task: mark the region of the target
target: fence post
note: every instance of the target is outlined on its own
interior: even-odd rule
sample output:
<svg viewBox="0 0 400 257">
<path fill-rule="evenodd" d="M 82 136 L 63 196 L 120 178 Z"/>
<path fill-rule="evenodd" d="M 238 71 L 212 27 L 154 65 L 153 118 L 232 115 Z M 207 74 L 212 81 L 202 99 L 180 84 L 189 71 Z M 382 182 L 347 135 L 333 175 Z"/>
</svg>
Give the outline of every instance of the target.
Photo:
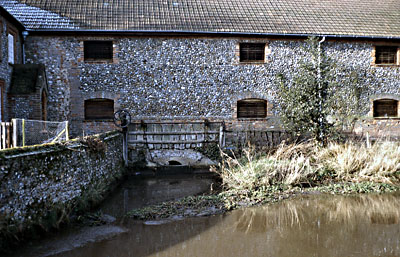
<svg viewBox="0 0 400 257">
<path fill-rule="evenodd" d="M 25 144 L 25 119 L 22 119 L 22 145 L 24 148 Z"/>
<path fill-rule="evenodd" d="M 371 148 L 371 144 L 369 134 L 369 132 L 367 132 L 366 135 L 366 142 L 367 148 Z"/>
<path fill-rule="evenodd" d="M 69 130 L 68 125 L 69 127 L 69 123 L 67 120 L 65 126 L 66 126 L 65 129 L 65 133 L 66 141 L 70 140 L 69 139 Z"/>
<path fill-rule="evenodd" d="M 17 125 L 17 121 L 16 119 L 12 119 L 12 124 L 13 134 L 12 143 L 12 147 L 17 147 L 17 129 L 18 131 Z"/>
<path fill-rule="evenodd" d="M 224 140 L 225 142 L 224 137 L 224 126 L 225 125 L 221 124 L 219 132 L 219 144 L 220 148 L 223 148 L 225 145 Z"/>
<path fill-rule="evenodd" d="M 125 166 L 126 168 L 128 165 L 128 127 L 124 127 L 122 130 L 123 134 L 123 158 Z"/>
<path fill-rule="evenodd" d="M 2 134 L 1 139 L 2 143 L 1 141 L 1 149 L 5 149 L 6 147 L 6 122 L 1 122 L 1 127 L 2 133 L 0 134 Z"/>
<path fill-rule="evenodd" d="M 7 124 L 7 133 L 6 148 L 11 148 L 12 146 L 12 140 L 11 136 L 12 130 L 12 124 L 13 123 L 9 122 Z"/>
</svg>

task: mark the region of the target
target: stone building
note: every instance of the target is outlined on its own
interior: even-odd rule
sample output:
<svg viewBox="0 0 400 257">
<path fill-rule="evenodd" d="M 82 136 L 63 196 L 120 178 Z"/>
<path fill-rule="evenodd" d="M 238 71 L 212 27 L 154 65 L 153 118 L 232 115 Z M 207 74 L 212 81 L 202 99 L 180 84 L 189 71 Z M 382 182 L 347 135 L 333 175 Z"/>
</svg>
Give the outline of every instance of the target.
<svg viewBox="0 0 400 257">
<path fill-rule="evenodd" d="M 11 15 L 4 9 L 0 6 L 0 121 L 7 121 L 10 117 L 8 110 L 10 106 L 8 105 L 7 96 L 10 89 L 11 82 L 12 68 L 14 63 L 22 63 L 22 36 L 21 32 L 24 30 L 24 26 Z"/>
<path fill-rule="evenodd" d="M 44 66 L 36 64 L 25 64 L 24 55 L 25 42 L 23 33 L 26 32 L 25 27 L 16 19 L 2 7 L 0 5 L 0 121 L 7 121 L 13 118 L 21 118 L 46 120 L 47 108 L 47 97 L 48 93 L 47 86 L 47 81 Z"/>
<path fill-rule="evenodd" d="M 295 75 L 304 53 L 304 40 L 311 35 L 325 37 L 324 50 L 336 62 L 342 64 L 346 71 L 364 75 L 362 83 L 369 89 L 364 96 L 363 116 L 370 117 L 374 123 L 389 120 L 396 123 L 399 116 L 400 82 L 400 2 L 389 0 L 339 1 L 297 0 L 202 1 L 182 0 L 157 0 L 143 1 L 121 0 L 97 0 L 75 1 L 51 0 L 0 0 L 0 4 L 25 27 L 27 34 L 25 45 L 25 63 L 44 65 L 48 86 L 48 108 L 47 119 L 52 120 L 70 120 L 73 133 L 96 132 L 112 127 L 112 113 L 119 109 L 128 109 L 134 119 L 200 119 L 242 121 L 255 121 L 267 124 L 274 119 L 276 112 L 275 104 L 276 76 L 281 73 L 291 77 Z M 344 78 L 343 71 L 337 70 L 337 76 Z"/>
</svg>

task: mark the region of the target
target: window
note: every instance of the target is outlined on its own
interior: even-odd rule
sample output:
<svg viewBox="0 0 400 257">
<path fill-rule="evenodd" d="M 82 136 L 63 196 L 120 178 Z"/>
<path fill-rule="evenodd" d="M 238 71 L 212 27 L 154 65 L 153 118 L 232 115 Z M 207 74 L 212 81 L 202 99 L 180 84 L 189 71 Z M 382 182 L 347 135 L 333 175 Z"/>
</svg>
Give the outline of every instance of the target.
<svg viewBox="0 0 400 257">
<path fill-rule="evenodd" d="M 265 118 L 267 115 L 267 101 L 260 99 L 245 99 L 237 102 L 237 118 Z"/>
<path fill-rule="evenodd" d="M 104 120 L 113 119 L 114 115 L 114 101 L 109 99 L 99 98 L 95 98 L 97 99 L 93 99 L 85 100 L 84 105 L 84 112 L 85 120 Z"/>
<path fill-rule="evenodd" d="M 373 117 L 397 117 L 398 115 L 398 102 L 397 100 L 389 99 L 381 99 L 379 100 L 375 100 L 373 103 Z"/>
<path fill-rule="evenodd" d="M 87 61 L 98 61 L 98 60 L 102 61 L 106 60 L 107 61 L 112 61 L 113 57 L 113 45 L 112 41 L 85 41 L 84 44 L 84 60 Z"/>
<path fill-rule="evenodd" d="M 10 34 L 8 34 L 8 63 L 13 64 L 15 63 L 15 53 L 14 44 L 15 46 L 14 39 L 14 35 Z"/>
<path fill-rule="evenodd" d="M 240 43 L 239 47 L 240 49 L 240 62 L 264 62 L 265 56 L 265 43 Z"/>
<path fill-rule="evenodd" d="M 397 55 L 398 47 L 396 46 L 376 46 L 375 49 L 375 64 L 390 64 L 394 65 L 398 64 Z"/>
</svg>

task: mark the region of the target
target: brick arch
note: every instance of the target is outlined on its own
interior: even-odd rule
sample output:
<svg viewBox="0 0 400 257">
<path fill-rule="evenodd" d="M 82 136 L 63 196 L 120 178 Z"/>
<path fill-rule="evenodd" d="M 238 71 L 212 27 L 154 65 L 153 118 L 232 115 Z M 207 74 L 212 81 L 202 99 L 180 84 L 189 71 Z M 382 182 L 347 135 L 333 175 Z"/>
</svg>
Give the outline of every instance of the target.
<svg viewBox="0 0 400 257">
<path fill-rule="evenodd" d="M 233 99 L 232 104 L 232 108 L 233 112 L 232 114 L 233 118 L 266 118 L 266 117 L 271 115 L 271 111 L 272 107 L 271 101 L 265 95 L 253 92 L 244 92 L 242 93 L 237 95 Z M 245 107 L 247 101 L 250 105 L 257 106 L 257 102 L 261 105 L 263 102 L 265 105 L 265 115 L 261 115 L 260 117 L 256 117 L 256 113 L 252 113 L 254 117 L 242 117 L 245 112 L 241 107 Z M 261 108 L 261 106 L 257 107 L 255 108 Z M 249 112 L 250 116 L 253 116 L 250 114 Z M 259 110 L 258 113 L 260 113 Z"/>
<path fill-rule="evenodd" d="M 109 99 L 114 101 L 114 110 L 116 111 L 120 109 L 120 104 L 119 102 L 120 94 L 117 94 L 109 92 L 88 92 L 83 95 L 81 99 L 82 103 L 82 117 L 83 115 L 84 107 L 84 103 L 86 100 L 95 99 Z"/>
<path fill-rule="evenodd" d="M 370 98 L 371 101 L 370 116 L 378 118 L 392 117 L 399 117 L 400 109 L 399 103 L 400 99 L 400 96 L 395 95 L 391 94 L 383 94 L 379 95 L 376 95 Z"/>
<path fill-rule="evenodd" d="M 119 94 L 108 92 L 89 92 L 84 95 L 82 101 L 83 99 L 82 106 L 82 118 L 85 120 L 110 120 L 113 115 L 111 112 L 113 113 L 120 108 L 118 101 L 119 97 Z M 87 103 L 89 103 L 96 113 L 96 105 L 95 101 L 103 101 L 102 103 L 100 102 L 97 103 L 99 108 L 103 108 L 102 111 L 107 113 L 103 115 L 99 113 L 92 116 L 91 115 L 87 115 L 88 113 Z"/>
<path fill-rule="evenodd" d="M 85 120 L 102 120 L 113 119 L 114 115 L 114 101 L 113 99 L 101 98 L 92 98 L 84 101 L 84 114 Z"/>
</svg>

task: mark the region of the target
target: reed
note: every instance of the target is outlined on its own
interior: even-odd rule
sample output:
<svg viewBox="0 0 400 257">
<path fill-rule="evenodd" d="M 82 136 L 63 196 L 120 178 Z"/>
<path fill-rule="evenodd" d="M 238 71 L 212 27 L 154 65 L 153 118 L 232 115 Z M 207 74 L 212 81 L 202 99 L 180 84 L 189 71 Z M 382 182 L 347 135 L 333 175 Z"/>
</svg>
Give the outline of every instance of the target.
<svg viewBox="0 0 400 257">
<path fill-rule="evenodd" d="M 345 143 L 333 142 L 322 148 L 318 143 L 310 142 L 289 145 L 281 144 L 276 151 L 268 153 L 256 152 L 253 147 L 248 147 L 240 158 L 222 152 L 223 159 L 220 168 L 216 171 L 222 176 L 224 189 L 245 190 L 249 191 L 256 190 L 273 185 L 302 186 L 306 187 L 332 183 L 344 183 L 369 182 L 399 185 L 400 179 L 400 144 L 396 142 L 377 142 L 370 148 L 359 142 L 350 141 Z"/>
</svg>

